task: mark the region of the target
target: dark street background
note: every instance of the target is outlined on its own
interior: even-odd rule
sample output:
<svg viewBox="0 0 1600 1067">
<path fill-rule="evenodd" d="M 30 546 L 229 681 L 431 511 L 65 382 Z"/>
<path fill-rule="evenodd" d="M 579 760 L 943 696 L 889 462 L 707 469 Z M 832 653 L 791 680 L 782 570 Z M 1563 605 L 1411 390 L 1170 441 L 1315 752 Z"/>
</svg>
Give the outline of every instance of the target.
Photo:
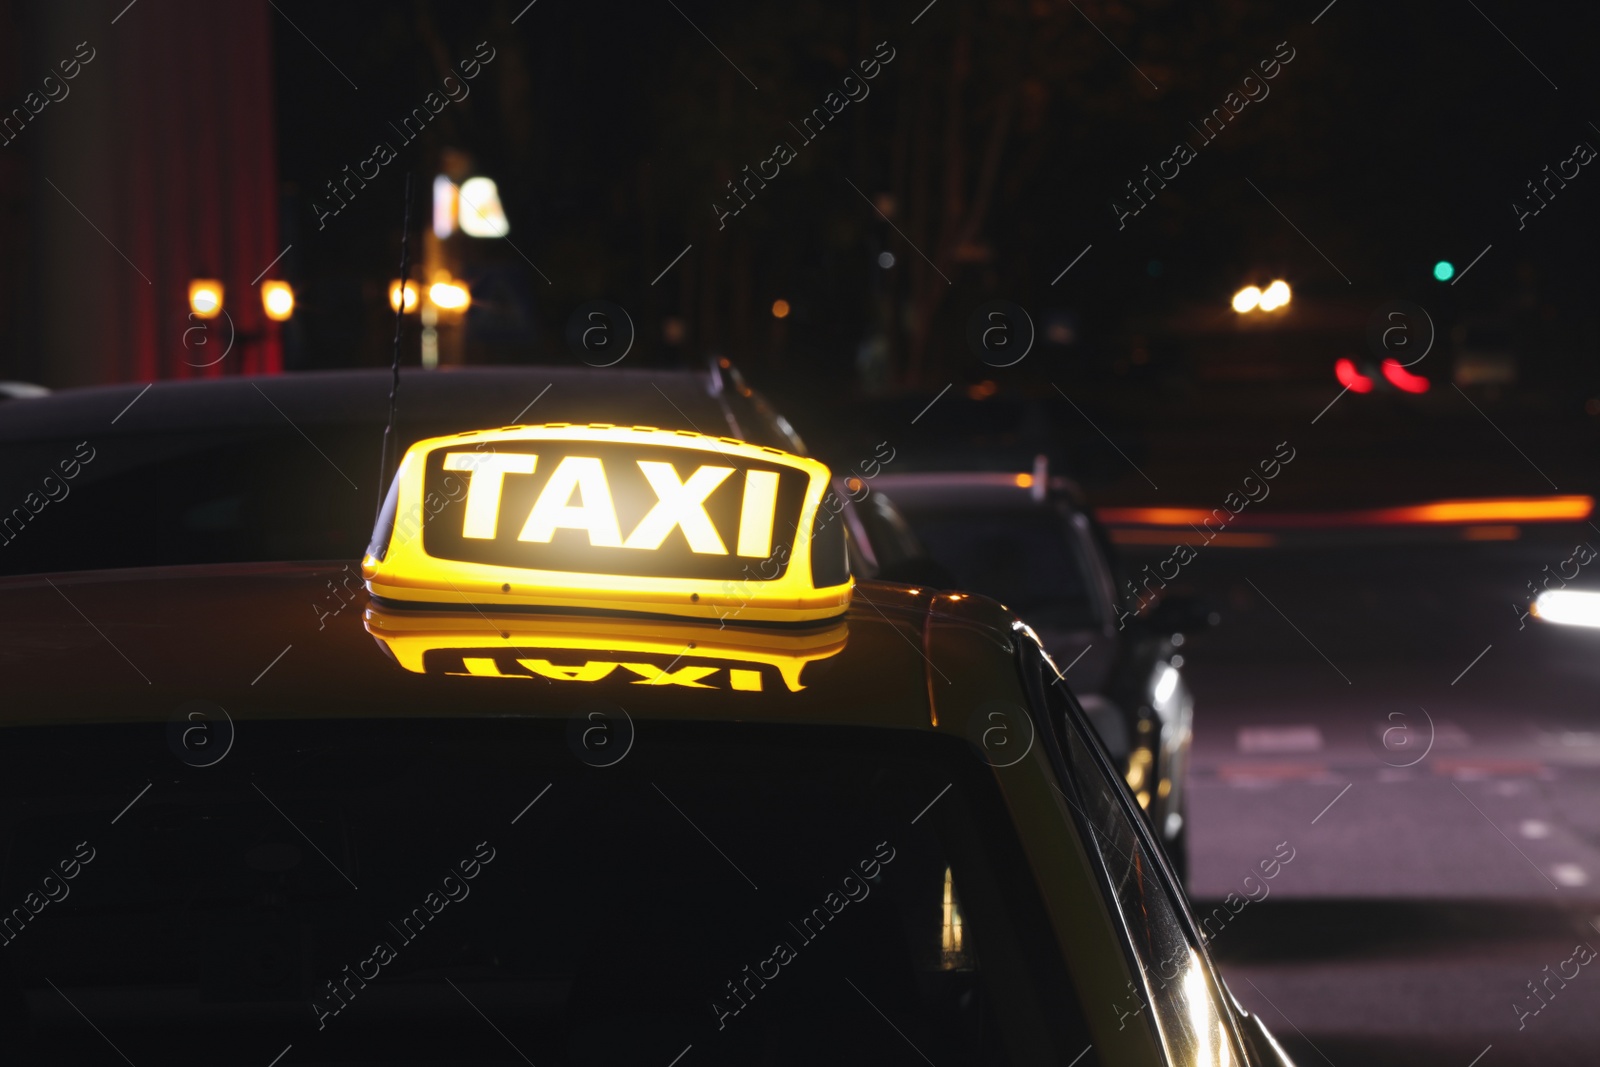
<svg viewBox="0 0 1600 1067">
<path fill-rule="evenodd" d="M 1529 985 L 1600 933 L 1600 646 L 1598 631 L 1522 622 L 1531 584 L 1600 532 L 1591 519 L 1344 526 L 1348 512 L 1483 498 L 1584 499 L 1595 494 L 1600 430 L 1599 175 L 1595 175 L 1595 10 L 1482 2 L 1071 0 L 626 4 L 139 0 L 40 5 L 2 0 L 0 23 L 0 379 L 68 386 L 389 365 L 405 174 L 413 175 L 413 278 L 449 277 L 471 291 L 471 308 L 405 327 L 405 374 L 449 373 L 451 365 L 580 363 L 569 327 L 581 305 L 605 299 L 627 312 L 627 367 L 697 367 L 726 356 L 837 470 L 890 442 L 896 470 L 1047 466 L 1078 480 L 1135 572 L 1190 536 L 1151 508 L 1211 512 L 1282 443 L 1295 455 L 1234 536 L 1203 546 L 1172 586 L 1215 604 L 1222 623 L 1183 652 L 1196 699 L 1190 892 L 1205 917 L 1282 841 L 1296 857 L 1212 942 L 1232 989 L 1305 1064 L 1593 1064 L 1600 978 L 1585 970 L 1534 1016 Z M 501 239 L 432 233 L 434 181 L 492 177 L 510 227 Z M 196 338 L 188 285 L 220 279 L 236 314 Z M 476 55 L 479 71 L 411 137 L 398 127 Z M 1021 357 L 973 344 L 993 301 L 1005 301 Z M 91 53 L 63 98 L 22 104 L 83 41 Z M 1234 311 L 1235 292 L 1283 279 L 1294 297 L 1278 311 Z M 294 316 L 269 323 L 255 294 L 262 277 L 294 286 Z M 1208 135 L 1201 127 L 1249 77 L 1267 89 Z M 1382 362 L 1404 355 L 1419 393 L 1383 381 Z M 782 143 L 793 151 L 775 178 L 747 179 Z M 383 143 L 394 149 L 375 177 L 350 179 Z M 1404 349 L 1383 332 L 1403 300 Z M 1193 157 L 1158 177 L 1181 141 Z M 1342 359 L 1371 392 L 1346 388 Z"/>
</svg>

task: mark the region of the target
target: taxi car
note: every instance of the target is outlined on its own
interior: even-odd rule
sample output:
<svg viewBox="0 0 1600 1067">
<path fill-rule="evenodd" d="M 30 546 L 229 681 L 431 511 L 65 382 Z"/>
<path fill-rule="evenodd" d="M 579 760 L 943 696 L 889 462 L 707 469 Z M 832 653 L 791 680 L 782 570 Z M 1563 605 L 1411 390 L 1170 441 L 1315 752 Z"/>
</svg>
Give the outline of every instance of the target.
<svg viewBox="0 0 1600 1067">
<path fill-rule="evenodd" d="M 389 412 L 390 370 L 363 369 L 76 388 L 0 404 L 0 574 L 106 567 L 360 557 L 383 489 L 376 480 Z M 639 423 L 734 437 L 803 454 L 807 447 L 787 420 L 745 382 L 734 364 L 719 357 L 697 368 L 469 367 L 404 372 L 398 396 L 395 458 L 413 441 L 442 434 L 525 421 Z M 112 525 L 121 531 L 114 539 L 103 535 Z"/>
<path fill-rule="evenodd" d="M 901 513 L 929 558 L 949 572 L 952 586 L 991 596 L 1018 612 L 1038 633 L 1046 648 L 1070 673 L 1074 691 L 1182 876 L 1187 870 L 1185 773 L 1192 736 L 1193 698 L 1182 672 L 1185 631 L 1203 625 L 1191 603 L 1168 597 L 1147 620 L 1118 609 L 1115 553 L 1071 480 L 1051 473 L 1042 455 L 1030 471 L 949 471 L 885 472 L 870 484 Z"/>
<path fill-rule="evenodd" d="M 672 429 L 561 424 L 505 426 L 420 440 L 407 449 L 361 561 L 164 566 L 0 577 L 5 877 L 0 878 L 6 1044 L 27 1061 L 220 1063 L 859 1064 L 1288 1064 L 1260 1021 L 1237 1006 L 1211 963 L 1172 871 L 1049 656 L 1026 624 L 987 598 L 852 579 L 841 524 L 820 521 L 828 468 L 778 448 Z M 304 604 L 336 580 L 347 603 L 312 626 Z"/>
</svg>

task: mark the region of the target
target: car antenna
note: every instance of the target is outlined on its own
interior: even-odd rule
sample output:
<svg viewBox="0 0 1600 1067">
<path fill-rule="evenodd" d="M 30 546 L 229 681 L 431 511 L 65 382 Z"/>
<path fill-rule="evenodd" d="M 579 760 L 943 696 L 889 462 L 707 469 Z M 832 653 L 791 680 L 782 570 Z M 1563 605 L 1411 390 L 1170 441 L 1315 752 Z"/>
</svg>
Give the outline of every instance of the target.
<svg viewBox="0 0 1600 1067">
<path fill-rule="evenodd" d="M 377 513 L 381 514 L 388 491 L 388 477 L 394 450 L 397 397 L 400 380 L 400 366 L 403 324 L 406 307 L 406 292 L 409 268 L 409 228 L 411 215 L 413 174 L 408 171 L 405 178 L 400 270 L 396 304 L 396 313 L 392 358 L 392 375 L 388 415 L 383 438 L 378 485 Z"/>
</svg>

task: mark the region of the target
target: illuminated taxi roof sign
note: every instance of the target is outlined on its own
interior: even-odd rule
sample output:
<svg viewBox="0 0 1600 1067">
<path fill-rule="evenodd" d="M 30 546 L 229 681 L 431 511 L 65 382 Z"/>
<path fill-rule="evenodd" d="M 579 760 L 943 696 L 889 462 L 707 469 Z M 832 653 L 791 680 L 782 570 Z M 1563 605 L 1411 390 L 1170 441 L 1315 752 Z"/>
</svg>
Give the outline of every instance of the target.
<svg viewBox="0 0 1600 1067">
<path fill-rule="evenodd" d="M 549 425 L 490 429 L 420 441 L 410 447 L 400 465 L 362 568 L 371 594 L 380 601 L 461 608 L 534 607 L 664 614 L 728 623 L 797 622 L 838 616 L 846 609 L 851 588 L 841 524 L 816 521 L 831 475 L 821 462 L 727 438 L 644 427 Z"/>
<path fill-rule="evenodd" d="M 726 627 L 718 630 L 694 623 L 622 618 L 567 617 L 439 613 L 368 608 L 364 626 L 405 670 L 420 674 L 526 680 L 575 685 L 662 686 L 733 692 L 797 692 L 805 688 L 801 675 L 809 664 L 838 655 L 846 646 L 847 626 L 840 620 L 801 630 Z"/>
</svg>

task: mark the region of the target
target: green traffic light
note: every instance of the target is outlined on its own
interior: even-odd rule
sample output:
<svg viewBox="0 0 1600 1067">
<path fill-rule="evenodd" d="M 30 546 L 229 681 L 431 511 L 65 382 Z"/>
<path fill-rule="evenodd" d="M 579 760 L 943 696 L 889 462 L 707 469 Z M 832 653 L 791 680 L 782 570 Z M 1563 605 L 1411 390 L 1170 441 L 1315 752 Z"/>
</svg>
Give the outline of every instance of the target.
<svg viewBox="0 0 1600 1067">
<path fill-rule="evenodd" d="M 1436 280 L 1443 282 L 1448 281 L 1455 275 L 1455 269 L 1453 264 L 1446 260 L 1441 260 L 1434 265 L 1433 274 Z"/>
</svg>

